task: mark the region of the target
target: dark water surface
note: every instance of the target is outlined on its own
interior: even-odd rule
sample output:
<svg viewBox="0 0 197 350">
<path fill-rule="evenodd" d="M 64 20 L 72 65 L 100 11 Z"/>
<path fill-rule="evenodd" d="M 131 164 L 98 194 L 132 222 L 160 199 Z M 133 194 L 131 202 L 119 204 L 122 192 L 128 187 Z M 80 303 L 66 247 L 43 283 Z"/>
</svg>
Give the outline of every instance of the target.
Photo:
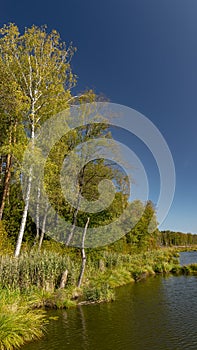
<svg viewBox="0 0 197 350">
<path fill-rule="evenodd" d="M 129 285 L 118 289 L 115 302 L 91 305 L 76 308 L 65 311 L 50 311 L 49 316 L 59 316 L 58 321 L 50 321 L 47 334 L 41 341 L 35 342 L 24 346 L 22 350 L 77 350 L 81 349 L 86 350 L 182 350 L 197 350 L 197 277 L 192 276 L 166 277 L 157 276 L 148 279 L 142 282 Z M 189 260 L 190 252 L 186 253 L 181 253 L 181 259 L 187 259 L 187 263 L 194 262 Z M 195 262 L 197 262 L 197 254 Z"/>
</svg>

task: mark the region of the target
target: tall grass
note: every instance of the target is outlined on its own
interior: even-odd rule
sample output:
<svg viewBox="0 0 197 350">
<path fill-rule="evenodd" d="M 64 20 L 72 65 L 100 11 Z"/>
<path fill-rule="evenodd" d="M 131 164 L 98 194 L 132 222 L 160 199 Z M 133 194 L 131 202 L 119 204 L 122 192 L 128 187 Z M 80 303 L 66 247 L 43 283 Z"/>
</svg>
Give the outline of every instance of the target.
<svg viewBox="0 0 197 350">
<path fill-rule="evenodd" d="M 97 301 L 102 300 L 109 300 L 114 299 L 114 288 L 131 282 L 137 281 L 150 275 L 154 275 L 156 273 L 170 273 L 175 267 L 179 265 L 178 257 L 173 249 L 167 249 L 165 250 L 157 250 L 130 255 L 128 254 L 122 254 L 114 252 L 104 252 L 102 258 L 95 260 L 93 256 L 88 258 L 83 288 L 83 296 L 85 300 Z"/>
<path fill-rule="evenodd" d="M 33 251 L 29 253 L 23 253 L 18 260 L 11 256 L 4 256 L 0 257 L 0 284 L 2 288 L 8 288 L 12 290 L 18 289 L 22 291 L 26 291 L 30 290 L 35 287 L 44 290 L 50 291 L 54 291 L 59 285 L 62 273 L 68 268 L 69 274 L 69 281 L 74 284 L 78 276 L 79 264 L 74 263 L 69 256 L 56 253 L 48 251 L 44 251 L 41 253 Z"/>
<path fill-rule="evenodd" d="M 24 300 L 21 296 L 19 291 L 10 291 L 5 289 L 0 291 L 0 350 L 10 350 L 18 348 L 26 342 L 30 341 L 34 339 L 39 339 L 43 334 L 45 327 L 46 320 L 45 317 L 45 312 L 42 310 L 32 310 L 32 301 L 27 299 Z"/>
<path fill-rule="evenodd" d="M 71 257 L 67 254 L 60 254 L 56 252 L 44 251 L 40 253 L 36 251 L 28 253 L 23 253 L 19 259 L 8 256 L 0 257 L 0 286 L 3 288 L 8 288 L 12 290 L 19 290 L 22 292 L 40 291 L 43 293 L 47 292 L 54 293 L 59 287 L 62 274 L 67 268 L 68 271 L 68 278 L 66 288 L 68 296 L 72 298 L 72 294 L 71 289 L 75 290 L 79 274 L 81 261 L 79 256 Z M 84 296 L 92 293 L 86 292 L 88 288 L 93 290 L 101 288 L 102 293 L 95 293 L 95 295 L 99 295 L 104 299 L 109 299 L 110 291 L 114 287 L 128 283 L 134 280 L 139 280 L 143 274 L 150 275 L 156 273 L 168 273 L 179 263 L 172 249 L 167 250 L 158 250 L 137 254 L 122 254 L 114 252 L 102 251 L 98 256 L 93 252 L 87 253 L 87 262 L 82 287 L 85 291 Z M 109 293 L 105 292 L 108 288 Z"/>
</svg>

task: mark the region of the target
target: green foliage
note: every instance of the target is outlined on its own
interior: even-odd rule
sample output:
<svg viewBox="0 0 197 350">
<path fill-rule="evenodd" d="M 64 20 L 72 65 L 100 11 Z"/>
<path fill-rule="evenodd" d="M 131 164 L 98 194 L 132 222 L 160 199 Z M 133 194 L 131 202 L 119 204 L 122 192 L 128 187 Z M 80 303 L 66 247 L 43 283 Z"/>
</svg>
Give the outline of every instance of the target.
<svg viewBox="0 0 197 350">
<path fill-rule="evenodd" d="M 139 252 L 141 250 L 153 249 L 157 247 L 157 238 L 158 234 L 156 214 L 154 206 L 152 202 L 148 201 L 144 207 L 140 200 L 133 202 L 133 212 L 132 210 L 133 215 L 131 218 L 131 222 L 136 220 L 135 217 L 136 212 L 136 216 L 142 213 L 140 218 L 135 225 L 131 230 L 126 236 L 126 240 L 130 247 L 132 251 L 135 246 Z"/>
<path fill-rule="evenodd" d="M 4 255 L 8 255 L 13 253 L 13 248 L 11 243 L 7 236 L 7 233 L 5 229 L 2 221 L 0 221 L 0 256 Z"/>
<path fill-rule="evenodd" d="M 0 301 L 1 299 L 0 308 L 0 350 L 12 350 L 20 347 L 26 342 L 30 341 L 34 339 L 38 339 L 42 336 L 45 329 L 44 324 L 46 323 L 45 316 L 45 312 L 41 310 L 31 310 L 31 300 L 26 299 L 22 298 L 19 292 L 17 291 L 12 292 L 8 290 L 0 290 Z"/>
<path fill-rule="evenodd" d="M 83 297 L 85 301 L 90 302 L 97 302 L 108 301 L 112 301 L 115 297 L 112 289 L 111 287 L 110 289 L 108 284 L 102 284 L 102 286 L 92 286 L 94 287 L 88 286 L 83 289 Z"/>
<path fill-rule="evenodd" d="M 1 169 L 1 182 L 0 195 L 1 199 L 0 208 L 0 221 L 4 211 L 4 207 L 8 205 L 8 212 L 11 208 L 7 199 L 12 196 L 9 190 L 12 183 L 16 184 L 20 193 L 20 179 L 21 163 L 27 143 L 30 139 L 34 140 L 35 132 L 47 118 L 63 110 L 69 106 L 68 100 L 72 99 L 70 89 L 75 85 L 76 79 L 72 72 L 70 61 L 75 50 L 72 46 L 68 46 L 60 40 L 60 35 L 54 30 L 48 33 L 46 27 L 38 27 L 34 25 L 30 28 L 26 28 L 22 35 L 16 25 L 12 23 L 4 26 L 0 30 L 0 113 L 2 122 L 0 130 L 0 141 Z M 22 210 L 19 217 L 16 215 L 18 210 L 11 216 L 15 218 L 16 224 L 14 226 L 13 220 L 7 219 L 8 213 L 6 218 L 8 230 L 15 236 L 20 222 L 22 213 L 25 221 L 26 213 L 22 204 Z M 20 252 L 21 244 L 21 240 L 18 240 L 17 251 Z M 23 224 L 20 228 L 20 234 L 24 236 Z M 26 229 L 29 229 L 28 225 L 32 227 L 32 223 L 27 222 Z M 19 199 L 18 204 L 21 209 L 21 200 Z M 23 175 L 23 183 L 27 182 Z"/>
<path fill-rule="evenodd" d="M 6 231 L 11 240 L 14 246 L 20 227 L 21 219 L 24 207 L 24 204 L 21 191 L 21 187 L 19 182 L 14 182 L 10 187 L 9 200 L 6 204 L 4 211 L 3 220 Z M 28 214 L 25 232 L 24 239 L 25 242 L 33 242 L 35 235 L 36 228 L 34 223 L 29 215 Z"/>
</svg>

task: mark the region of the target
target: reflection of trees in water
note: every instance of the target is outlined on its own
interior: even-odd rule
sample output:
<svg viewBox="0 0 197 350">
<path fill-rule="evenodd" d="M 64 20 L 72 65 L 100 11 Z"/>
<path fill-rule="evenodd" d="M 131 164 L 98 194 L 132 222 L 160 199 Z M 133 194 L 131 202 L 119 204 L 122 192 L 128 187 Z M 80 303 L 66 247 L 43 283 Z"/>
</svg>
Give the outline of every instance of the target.
<svg viewBox="0 0 197 350">
<path fill-rule="evenodd" d="M 67 325 L 68 323 L 68 315 L 66 311 L 63 311 L 62 314 L 63 324 Z"/>
<path fill-rule="evenodd" d="M 80 304 L 78 307 L 78 308 L 80 316 L 81 322 L 81 333 L 83 338 L 83 342 L 84 342 L 82 346 L 82 348 L 87 349 L 88 343 L 88 334 L 87 330 L 85 317 L 84 313 L 83 308 Z"/>
<path fill-rule="evenodd" d="M 89 346 L 88 335 L 87 326 L 84 313 L 83 307 L 79 304 L 76 310 L 69 310 L 68 312 L 64 310 L 62 312 L 62 316 L 61 320 L 63 327 L 64 331 L 63 334 L 63 339 L 66 340 L 67 344 L 71 344 L 77 342 L 77 344 L 80 344 L 80 349 L 88 350 L 88 344 Z M 72 329 L 72 334 L 70 333 L 71 331 Z M 74 330 L 73 328 L 74 325 Z"/>
</svg>

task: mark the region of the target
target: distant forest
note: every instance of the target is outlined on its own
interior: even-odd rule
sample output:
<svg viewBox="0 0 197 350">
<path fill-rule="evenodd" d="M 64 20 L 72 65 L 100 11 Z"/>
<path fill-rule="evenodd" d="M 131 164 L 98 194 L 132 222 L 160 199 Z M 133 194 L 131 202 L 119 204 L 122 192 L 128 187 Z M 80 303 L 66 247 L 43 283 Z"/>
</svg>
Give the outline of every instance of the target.
<svg viewBox="0 0 197 350">
<path fill-rule="evenodd" d="M 160 244 L 163 246 L 189 246 L 197 244 L 197 234 L 186 233 L 170 231 L 171 230 L 160 231 Z"/>
</svg>

